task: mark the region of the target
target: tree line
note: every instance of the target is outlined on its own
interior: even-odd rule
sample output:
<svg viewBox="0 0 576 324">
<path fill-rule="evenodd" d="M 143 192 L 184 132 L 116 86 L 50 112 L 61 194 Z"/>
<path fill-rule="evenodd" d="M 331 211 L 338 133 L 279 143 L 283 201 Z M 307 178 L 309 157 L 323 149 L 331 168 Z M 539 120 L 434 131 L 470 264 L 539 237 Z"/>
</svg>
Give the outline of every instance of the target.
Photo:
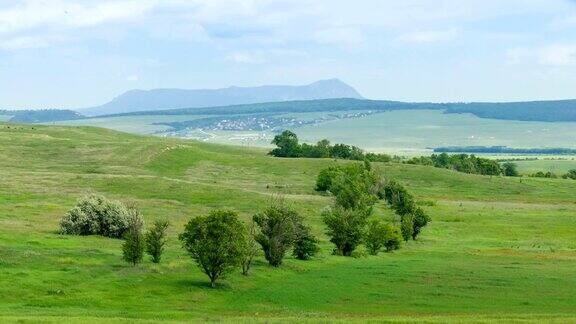
<svg viewBox="0 0 576 324">
<path fill-rule="evenodd" d="M 445 153 L 433 154 L 430 156 L 422 156 L 409 159 L 406 163 L 409 164 L 425 165 L 454 170 L 460 172 L 472 174 L 488 175 L 497 176 L 501 175 L 508 176 L 518 176 L 519 174 L 516 164 L 509 162 L 501 164 L 498 161 L 490 159 L 478 157 L 474 155 L 462 154 L 454 154 L 452 155 Z"/>
<path fill-rule="evenodd" d="M 300 143 L 296 134 L 289 130 L 285 130 L 280 134 L 276 135 L 272 141 L 277 147 L 269 152 L 269 156 L 295 158 L 301 157 L 306 158 L 329 158 L 364 161 L 365 160 L 373 162 L 387 162 L 392 161 L 392 157 L 386 154 L 366 153 L 361 149 L 355 146 L 343 144 L 339 144 L 331 145 L 329 141 L 324 139 L 313 145 L 305 143 Z"/>
</svg>

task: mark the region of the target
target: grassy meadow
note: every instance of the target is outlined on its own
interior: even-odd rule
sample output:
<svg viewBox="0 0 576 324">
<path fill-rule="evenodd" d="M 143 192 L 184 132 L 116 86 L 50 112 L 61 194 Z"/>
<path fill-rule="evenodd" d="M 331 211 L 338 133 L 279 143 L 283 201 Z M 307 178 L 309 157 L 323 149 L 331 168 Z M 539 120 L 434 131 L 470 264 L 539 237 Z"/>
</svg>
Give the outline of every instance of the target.
<svg viewBox="0 0 576 324">
<path fill-rule="evenodd" d="M 471 175 L 423 166 L 398 164 L 374 164 L 385 177 L 399 180 L 417 196 L 432 219 L 417 241 L 410 241 L 396 252 L 356 258 L 332 256 L 319 211 L 331 203 L 331 198 L 314 192 L 314 180 L 320 169 L 336 163 L 354 163 L 319 159 L 280 159 L 267 156 L 266 150 L 122 133 L 101 128 L 85 127 L 0 124 L 0 322 L 155 322 L 159 321 L 280 322 L 304 321 L 315 322 L 440 322 L 550 322 L 563 323 L 576 321 L 576 275 L 576 181 L 560 179 L 508 178 Z M 233 208 L 246 220 L 278 195 L 283 195 L 302 215 L 321 239 L 321 253 L 311 261 L 299 261 L 289 256 L 280 269 L 270 268 L 259 255 L 250 277 L 241 276 L 240 271 L 227 276 L 215 290 L 178 243 L 177 236 L 189 218 L 206 213 L 213 208 Z M 134 268 L 121 260 L 121 240 L 99 237 L 64 236 L 56 234 L 59 219 L 81 196 L 96 192 L 109 198 L 135 202 L 142 210 L 147 225 L 160 217 L 171 221 L 167 251 L 160 266 L 147 261 Z M 382 202 L 375 212 L 393 220 L 393 214 Z"/>
</svg>

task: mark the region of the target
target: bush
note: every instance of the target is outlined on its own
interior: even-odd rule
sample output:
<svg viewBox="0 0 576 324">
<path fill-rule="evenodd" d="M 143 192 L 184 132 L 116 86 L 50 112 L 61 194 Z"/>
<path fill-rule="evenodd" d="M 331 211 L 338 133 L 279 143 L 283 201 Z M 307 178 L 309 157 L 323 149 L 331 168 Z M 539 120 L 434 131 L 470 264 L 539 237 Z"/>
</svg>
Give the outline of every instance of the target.
<svg viewBox="0 0 576 324">
<path fill-rule="evenodd" d="M 405 241 L 409 241 L 412 236 L 414 232 L 414 220 L 412 215 L 406 215 L 401 218 L 401 233 L 404 240 Z"/>
<path fill-rule="evenodd" d="M 360 211 L 352 209 L 347 209 L 337 206 L 331 209 L 328 209 L 323 212 L 323 222 L 327 225 L 328 229 L 326 233 L 330 237 L 330 241 L 336 246 L 334 252 L 335 255 L 351 256 L 352 253 L 361 242 L 363 237 L 363 230 L 366 223 L 366 215 Z"/>
<path fill-rule="evenodd" d="M 60 234 L 81 235 L 100 235 L 113 238 L 122 238 L 128 227 L 128 221 L 129 209 L 121 203 L 116 201 L 111 201 L 101 196 L 92 195 L 85 197 L 78 201 L 77 205 L 73 208 L 60 220 Z"/>
<path fill-rule="evenodd" d="M 505 176 L 515 177 L 519 176 L 519 173 L 517 169 L 517 165 L 515 163 L 509 162 L 507 162 L 502 165 L 503 169 L 503 172 Z"/>
<path fill-rule="evenodd" d="M 569 179 L 576 180 L 576 169 L 571 169 L 573 170 L 570 170 L 564 175 L 563 176 L 564 179 Z"/>
<path fill-rule="evenodd" d="M 401 242 L 403 238 L 401 232 L 401 231 L 398 227 L 387 224 L 386 227 L 386 233 L 384 246 L 385 246 L 387 252 L 391 252 L 391 251 L 399 249 L 401 245 Z"/>
<path fill-rule="evenodd" d="M 168 221 L 164 220 L 158 220 L 154 222 L 153 227 L 147 232 L 145 236 L 146 246 L 146 251 L 150 256 L 153 263 L 160 263 L 162 254 L 166 243 L 166 231 L 169 225 Z"/>
<path fill-rule="evenodd" d="M 277 204 L 269 207 L 261 213 L 258 214 L 253 217 L 254 222 L 259 226 L 260 232 L 256 237 L 256 241 L 260 244 L 264 252 L 265 257 L 271 266 L 277 267 L 281 265 L 286 252 L 292 245 L 296 237 L 296 227 L 299 217 L 297 213 L 282 203 Z"/>
<path fill-rule="evenodd" d="M 142 261 L 145 245 L 144 237 L 142 233 L 143 221 L 138 211 L 134 209 L 130 209 L 130 215 L 128 218 L 128 226 L 124 236 L 125 241 L 122 246 L 123 255 L 123 259 L 127 262 L 132 263 L 133 266 L 135 266 Z"/>
<path fill-rule="evenodd" d="M 312 257 L 319 251 L 318 242 L 319 242 L 312 234 L 309 227 L 308 227 L 300 223 L 297 226 L 296 237 L 294 243 L 293 256 L 300 260 L 306 260 Z"/>
<path fill-rule="evenodd" d="M 415 204 L 414 199 L 410 193 L 399 183 L 397 181 L 391 180 L 386 183 L 383 190 L 383 197 L 397 214 L 401 216 L 407 215 L 412 213 L 415 208 Z"/>
<path fill-rule="evenodd" d="M 256 240 L 256 234 L 257 236 L 255 221 L 254 223 L 253 219 L 248 228 L 248 232 L 247 232 L 245 249 L 242 264 L 242 275 L 249 275 L 253 259 L 257 255 L 258 251 L 258 244 Z"/>
<path fill-rule="evenodd" d="M 386 224 L 380 218 L 374 217 L 368 221 L 366 230 L 364 236 L 364 243 L 367 248 L 369 253 L 376 256 L 384 245 L 386 240 L 387 230 Z"/>
<path fill-rule="evenodd" d="M 239 219 L 237 213 L 227 210 L 216 210 L 211 212 L 208 216 L 200 216 L 190 220 L 186 226 L 184 232 L 179 236 L 184 248 L 196 262 L 201 270 L 210 278 L 210 283 L 211 287 L 215 287 L 216 281 L 228 272 L 241 265 L 246 249 L 246 229 L 243 223 Z"/>
<path fill-rule="evenodd" d="M 413 213 L 413 228 L 412 237 L 415 241 L 421 230 L 424 226 L 425 227 L 430 220 L 429 216 L 426 214 L 422 208 L 416 208 L 414 212 Z"/>
</svg>

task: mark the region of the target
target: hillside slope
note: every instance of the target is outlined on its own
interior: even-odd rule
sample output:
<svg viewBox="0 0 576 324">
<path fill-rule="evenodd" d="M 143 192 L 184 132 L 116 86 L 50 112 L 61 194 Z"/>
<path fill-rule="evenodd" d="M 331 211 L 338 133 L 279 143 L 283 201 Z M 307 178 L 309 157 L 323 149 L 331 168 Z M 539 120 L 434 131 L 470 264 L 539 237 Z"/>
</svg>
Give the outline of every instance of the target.
<svg viewBox="0 0 576 324">
<path fill-rule="evenodd" d="M 368 320 L 448 322 L 511 321 L 539 322 L 552 320 L 564 322 L 576 321 L 573 297 L 576 286 L 573 270 L 576 265 L 576 204 L 576 181 L 487 177 L 468 175 L 429 167 L 395 164 L 375 165 L 386 177 L 398 179 L 422 200 L 433 221 L 418 241 L 409 243 L 397 252 L 373 257 L 348 258 L 332 256 L 319 212 L 331 199 L 313 192 L 314 178 L 320 169 L 337 162 L 311 159 L 277 159 L 265 155 L 265 151 L 171 139 L 138 136 L 90 127 L 20 126 L 0 124 L 0 321 L 67 322 L 190 320 L 251 321 L 364 321 Z M 252 276 L 247 277 L 233 272 L 216 291 L 208 287 L 205 278 L 182 249 L 176 237 L 187 220 L 217 207 L 233 208 L 247 219 L 278 194 L 283 194 L 305 218 L 322 241 L 320 257 L 304 262 L 289 257 L 280 269 L 271 269 L 258 256 Z M 61 236 L 55 233 L 59 219 L 83 194 L 100 193 L 109 197 L 134 202 L 141 207 L 147 224 L 158 218 L 168 218 L 171 223 L 167 253 L 164 263 L 155 266 L 148 261 L 135 269 L 122 261 L 119 240 L 96 237 Z M 392 220 L 393 216 L 384 205 L 378 205 L 377 213 Z"/>
<path fill-rule="evenodd" d="M 131 90 L 115 98 L 110 102 L 100 106 L 79 110 L 84 114 L 92 116 L 132 112 L 137 111 L 151 111 L 165 109 L 188 108 L 208 107 L 230 105 L 280 101 L 307 100 L 334 98 L 363 98 L 353 87 L 337 79 L 317 81 L 308 85 L 298 86 L 271 86 L 249 87 L 232 87 L 220 89 L 204 89 L 196 90 L 172 89 Z"/>
</svg>

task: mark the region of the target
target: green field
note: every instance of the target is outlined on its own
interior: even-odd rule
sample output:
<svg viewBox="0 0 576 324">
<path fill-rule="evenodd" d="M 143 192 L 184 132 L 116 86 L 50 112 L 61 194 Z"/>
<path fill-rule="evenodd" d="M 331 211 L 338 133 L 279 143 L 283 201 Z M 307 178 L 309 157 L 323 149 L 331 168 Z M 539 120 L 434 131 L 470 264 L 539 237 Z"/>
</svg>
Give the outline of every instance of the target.
<svg viewBox="0 0 576 324">
<path fill-rule="evenodd" d="M 292 128 L 304 142 L 314 142 L 326 138 L 333 142 L 345 143 L 358 146 L 367 150 L 377 152 L 386 152 L 403 155 L 411 155 L 430 154 L 429 148 L 449 146 L 486 146 L 499 145 L 517 148 L 559 147 L 576 148 L 576 122 L 534 122 L 485 119 L 469 114 L 448 114 L 435 110 L 400 110 L 379 113 L 360 118 L 339 119 L 318 124 Z M 161 134 L 169 129 L 165 126 L 150 125 L 155 122 L 166 121 L 183 121 L 203 117 L 193 115 L 185 116 L 158 115 L 160 116 L 131 116 L 100 118 L 63 122 L 70 125 L 91 125 L 140 134 Z M 271 131 L 206 131 L 210 134 L 208 142 L 252 146 L 268 147 L 274 135 Z M 305 120 L 327 116 L 334 113 L 326 112 L 294 113 L 282 115 Z M 350 111 L 342 111 L 341 113 L 350 113 Z"/>
<path fill-rule="evenodd" d="M 576 321 L 575 297 L 576 283 L 576 181 L 560 179 L 507 178 L 472 175 L 417 165 L 381 164 L 374 165 L 385 177 L 397 179 L 408 187 L 418 198 L 429 202 L 425 208 L 433 220 L 418 240 L 410 242 L 397 252 L 357 258 L 334 257 L 320 218 L 320 210 L 331 202 L 330 198 L 313 192 L 314 180 L 319 170 L 337 162 L 318 159 L 280 159 L 267 156 L 265 150 L 203 143 L 166 138 L 137 136 L 98 128 L 54 126 L 8 126 L 0 124 L 0 322 L 155 322 L 159 321 L 286 322 L 300 321 L 347 322 L 385 321 L 392 322 L 552 322 L 563 323 Z M 282 194 L 302 214 L 321 240 L 322 252 L 311 261 L 298 261 L 289 256 L 282 268 L 274 269 L 266 265 L 262 256 L 258 257 L 251 276 L 232 273 L 215 289 L 209 288 L 208 281 L 180 246 L 176 238 L 188 219 L 218 207 L 234 208 L 247 220 L 278 194 Z M 82 196 L 89 193 L 100 193 L 110 198 L 136 202 L 141 207 L 147 224 L 158 218 L 168 218 L 171 223 L 167 253 L 162 264 L 156 266 L 147 260 L 135 269 L 121 260 L 120 240 L 98 237 L 63 236 L 56 234 L 60 217 Z M 390 219 L 393 214 L 381 203 L 376 212 Z"/>
<path fill-rule="evenodd" d="M 549 159 L 544 159 L 524 161 L 514 161 L 515 165 L 516 163 L 519 171 L 524 174 L 531 174 L 540 171 L 546 172 L 549 171 L 554 173 L 559 176 L 564 174 L 568 172 L 569 170 L 576 169 L 576 159 L 573 157 L 563 157 L 565 158 Z"/>
</svg>

